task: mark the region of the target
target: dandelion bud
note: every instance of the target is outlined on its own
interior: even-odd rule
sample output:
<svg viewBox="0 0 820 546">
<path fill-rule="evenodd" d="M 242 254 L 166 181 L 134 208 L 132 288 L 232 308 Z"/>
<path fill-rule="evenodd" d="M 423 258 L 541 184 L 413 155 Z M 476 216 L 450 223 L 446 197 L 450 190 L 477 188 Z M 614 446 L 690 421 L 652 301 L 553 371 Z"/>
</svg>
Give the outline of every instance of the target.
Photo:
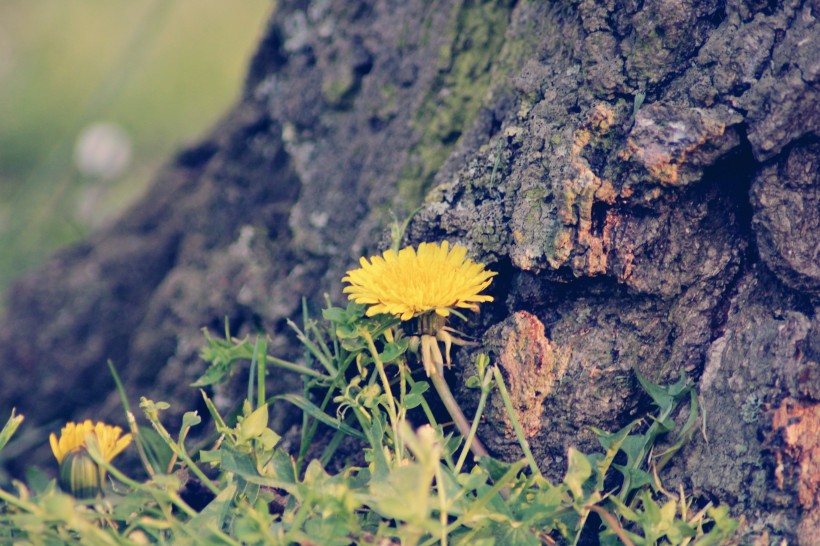
<svg viewBox="0 0 820 546">
<path fill-rule="evenodd" d="M 131 434 L 123 435 L 120 427 L 112 426 L 99 422 L 95 424 L 90 419 L 80 423 L 68 422 L 59 435 L 51 434 L 49 438 L 52 450 L 59 464 L 59 482 L 62 489 L 80 498 L 89 498 L 101 493 L 106 471 L 97 465 L 87 451 L 87 437 L 93 436 L 104 461 L 109 462 L 129 445 L 132 440 Z"/>
<path fill-rule="evenodd" d="M 64 491 L 69 492 L 78 498 L 84 499 L 96 497 L 101 491 L 102 481 L 102 471 L 89 455 L 85 449 L 78 449 L 67 454 L 60 463 L 59 482 L 60 486 Z"/>
<path fill-rule="evenodd" d="M 420 341 L 421 341 L 419 336 L 409 336 L 408 339 L 408 351 L 412 353 L 417 355 L 419 353 L 420 345 Z"/>
</svg>

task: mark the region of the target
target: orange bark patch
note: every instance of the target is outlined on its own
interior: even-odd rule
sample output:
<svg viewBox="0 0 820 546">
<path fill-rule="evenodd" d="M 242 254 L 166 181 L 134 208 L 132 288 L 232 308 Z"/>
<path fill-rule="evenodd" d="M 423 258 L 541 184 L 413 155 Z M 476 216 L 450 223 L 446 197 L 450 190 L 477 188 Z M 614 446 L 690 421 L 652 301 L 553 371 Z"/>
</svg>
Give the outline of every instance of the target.
<svg viewBox="0 0 820 546">
<path fill-rule="evenodd" d="M 779 431 L 784 445 L 782 449 L 776 453 L 778 464 L 775 474 L 779 486 L 782 490 L 788 479 L 784 465 L 788 465 L 796 470 L 798 499 L 802 507 L 807 510 L 814 508 L 820 509 L 820 404 L 803 404 L 787 397 L 774 412 L 772 424 L 775 431 Z"/>
<path fill-rule="evenodd" d="M 738 123 L 741 119 L 736 114 L 717 109 L 677 108 L 669 106 L 651 105 L 640 110 L 636 116 L 635 124 L 623 150 L 619 154 L 622 159 L 635 161 L 643 166 L 651 177 L 664 185 L 684 185 L 691 182 L 689 178 L 681 176 L 682 169 L 708 165 L 728 145 L 734 142 L 735 138 L 726 136 L 727 127 Z"/>
<path fill-rule="evenodd" d="M 597 202 L 613 204 L 617 196 L 617 192 L 611 181 L 600 178 L 592 169 L 583 152 L 593 139 L 605 135 L 613 125 L 616 112 L 609 106 L 602 103 L 597 105 L 587 114 L 587 118 L 574 134 L 573 138 L 571 166 L 571 177 L 563 181 L 562 190 L 563 195 L 562 204 L 558 211 L 559 217 L 566 226 L 574 226 L 577 234 L 575 244 L 581 251 L 573 261 L 573 267 L 589 275 L 605 273 L 607 265 L 607 254 L 611 245 L 610 230 L 605 229 L 603 233 L 594 233 L 592 222 L 592 206 Z M 566 250 L 562 253 L 556 252 L 559 263 L 552 263 L 553 267 L 559 267 L 570 253 L 574 243 L 567 237 L 568 230 L 560 230 L 556 235 L 555 248 Z M 609 227 L 615 222 L 615 218 L 607 214 L 605 225 Z"/>
<path fill-rule="evenodd" d="M 544 325 L 536 316 L 524 311 L 519 311 L 498 326 L 493 338 L 501 340 L 501 345 L 495 349 L 497 360 L 506 373 L 509 394 L 518 419 L 526 436 L 531 438 L 541 430 L 542 405 L 551 392 L 555 383 L 565 371 L 567 359 L 562 358 L 552 343 L 546 338 Z M 504 420 L 508 421 L 500 399 L 495 401 L 497 409 L 504 415 Z M 513 430 L 510 422 L 509 430 Z"/>
</svg>

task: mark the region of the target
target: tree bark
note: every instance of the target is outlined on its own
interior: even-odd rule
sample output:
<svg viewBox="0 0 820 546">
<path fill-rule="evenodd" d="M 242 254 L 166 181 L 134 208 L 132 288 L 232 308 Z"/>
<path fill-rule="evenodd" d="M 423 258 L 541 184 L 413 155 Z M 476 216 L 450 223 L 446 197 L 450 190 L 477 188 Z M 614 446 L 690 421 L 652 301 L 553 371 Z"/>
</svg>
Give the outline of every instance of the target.
<svg viewBox="0 0 820 546">
<path fill-rule="evenodd" d="M 704 430 L 674 459 L 663 478 L 746 516 L 746 535 L 814 545 L 820 525 L 820 154 L 818 100 L 820 41 L 815 0 L 646 0 L 365 2 L 328 0 L 314 2 L 280 1 L 252 63 L 242 99 L 198 146 L 180 153 L 159 175 L 150 193 L 113 225 L 57 255 L 10 290 L 0 333 L 0 356 L 6 365 L 0 392 L 0 416 L 16 406 L 30 423 L 57 429 L 63 419 L 115 414 L 119 410 L 105 363 L 110 357 L 122 372 L 129 392 L 169 400 L 178 414 L 197 405 L 198 394 L 188 386 L 205 368 L 197 355 L 203 326 L 221 333 L 226 316 L 234 335 L 268 331 L 276 354 L 299 355 L 284 319 L 299 316 L 302 295 L 317 309 L 326 292 L 342 303 L 340 279 L 359 257 L 383 249 L 393 213 L 402 218 L 420 207 L 407 232 L 407 244 L 446 239 L 469 246 L 473 257 L 499 272 L 490 290 L 495 298 L 469 328 L 504 371 L 521 421 L 545 475 L 561 477 L 567 447 L 597 448 L 590 426 L 616 430 L 649 408 L 633 369 L 658 382 L 674 381 L 684 372 L 696 383 L 704 413 Z M 508 424 L 496 408 L 479 432 L 489 449 L 499 457 L 519 458 Z M 470 372 L 472 352 L 460 350 L 452 385 L 468 407 L 473 394 L 456 386 Z M 270 381 L 275 389 L 293 389 L 295 379 L 280 375 Z M 276 426 L 287 427 L 293 418 L 283 411 Z"/>
</svg>

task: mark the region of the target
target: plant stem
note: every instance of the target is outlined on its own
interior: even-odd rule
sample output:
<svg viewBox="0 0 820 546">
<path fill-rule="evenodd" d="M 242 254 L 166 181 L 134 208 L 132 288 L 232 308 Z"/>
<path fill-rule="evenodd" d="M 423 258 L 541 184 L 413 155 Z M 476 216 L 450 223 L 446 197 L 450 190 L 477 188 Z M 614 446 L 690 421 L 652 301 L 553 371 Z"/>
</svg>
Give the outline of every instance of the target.
<svg viewBox="0 0 820 546">
<path fill-rule="evenodd" d="M 525 465 L 525 461 L 521 460 L 511 465 L 503 476 L 487 491 L 475 500 L 471 506 L 461 515 L 456 519 L 450 523 L 446 530 L 448 535 L 463 525 L 483 509 L 497 494 L 503 496 L 503 491 L 509 488 L 507 483 L 514 479 Z M 432 546 L 439 538 L 433 537 L 421 544 L 421 546 Z"/>
<path fill-rule="evenodd" d="M 391 386 L 386 374 L 383 363 L 379 355 L 372 337 L 369 332 L 363 330 L 361 333 L 362 337 L 367 341 L 368 347 L 375 364 L 378 374 L 382 382 L 387 400 L 387 408 L 391 423 L 396 451 L 400 461 L 404 452 L 401 439 L 398 433 L 398 418 L 395 400 L 393 396 Z"/>
<path fill-rule="evenodd" d="M 495 379 L 509 417 L 513 425 L 517 437 L 531 469 L 534 474 L 543 480 L 543 476 L 540 471 L 536 463 L 527 440 L 515 414 L 515 410 L 513 406 L 498 366 L 492 366 L 493 374 Z"/>
<path fill-rule="evenodd" d="M 472 436 L 472 440 L 469 444 L 470 449 L 476 457 L 484 457 L 489 455 L 488 451 L 473 433 L 471 437 L 471 425 L 464 415 L 460 407 L 451 392 L 441 372 L 431 375 L 431 380 L 445 407 L 462 435 L 469 441 Z"/>
<path fill-rule="evenodd" d="M 266 397 L 266 387 L 265 383 L 266 379 L 266 371 L 267 341 L 263 339 L 264 340 L 260 343 L 258 336 L 257 338 L 255 348 L 255 353 L 254 358 L 257 362 L 257 402 L 256 407 L 260 407 L 265 403 Z M 260 353 L 262 356 L 261 360 L 259 357 Z"/>
<path fill-rule="evenodd" d="M 466 418 L 451 391 L 444 377 L 444 370 L 443 357 L 435 337 L 428 335 L 422 335 L 421 339 L 423 355 L 427 351 L 430 362 L 426 362 L 432 369 L 429 374 L 432 383 L 462 436 L 466 439 L 470 437 L 471 424 Z M 468 444 L 476 457 L 484 457 L 489 455 L 486 449 L 478 438 L 473 435 L 473 441 Z"/>
<path fill-rule="evenodd" d="M 184 449 L 174 441 L 167 430 L 159 420 L 152 419 L 150 415 L 148 417 L 155 429 L 171 449 L 174 454 L 181 459 L 209 490 L 215 495 L 219 494 L 220 490 L 204 473 L 194 462 Z"/>
<path fill-rule="evenodd" d="M 34 514 L 39 514 L 40 510 L 39 506 L 19 499 L 13 495 L 10 494 L 1 488 L 0 489 L 0 499 L 10 504 L 27 511 L 28 512 Z"/>
<path fill-rule="evenodd" d="M 332 377 L 323 374 L 315 370 L 269 355 L 266 355 L 266 362 L 273 364 L 284 369 L 323 380 L 332 380 Z"/>
<path fill-rule="evenodd" d="M 466 444 L 460 455 L 453 472 L 458 476 L 464 463 L 468 452 L 467 446 L 471 446 L 476 439 L 477 428 L 489 394 L 489 388 L 491 381 L 491 375 L 485 373 L 482 383 L 481 389 L 481 393 L 478 405 L 468 436 L 466 436 Z"/>
<path fill-rule="evenodd" d="M 153 478 L 155 474 L 154 466 L 148 459 L 134 414 L 131 411 L 125 390 L 118 374 L 112 360 L 110 358 L 107 363 L 125 410 L 128 424 L 137 449 L 138 455 L 148 475 Z"/>
<path fill-rule="evenodd" d="M 448 543 L 447 538 L 449 534 L 447 528 L 448 518 L 447 505 L 446 490 L 444 483 L 443 475 L 440 463 L 438 461 L 435 466 L 435 474 L 437 486 L 437 492 L 440 506 L 439 509 L 439 519 L 441 528 L 440 531 L 441 533 L 440 546 L 447 546 Z"/>
<path fill-rule="evenodd" d="M 197 512 L 191 507 L 175 492 L 153 488 L 131 479 L 118 470 L 118 469 L 91 451 L 89 451 L 89 455 L 94 459 L 96 463 L 105 469 L 108 473 L 119 481 L 136 490 L 145 492 L 149 494 L 161 505 L 159 501 L 164 500 L 168 501 L 190 517 L 196 516 Z"/>
</svg>

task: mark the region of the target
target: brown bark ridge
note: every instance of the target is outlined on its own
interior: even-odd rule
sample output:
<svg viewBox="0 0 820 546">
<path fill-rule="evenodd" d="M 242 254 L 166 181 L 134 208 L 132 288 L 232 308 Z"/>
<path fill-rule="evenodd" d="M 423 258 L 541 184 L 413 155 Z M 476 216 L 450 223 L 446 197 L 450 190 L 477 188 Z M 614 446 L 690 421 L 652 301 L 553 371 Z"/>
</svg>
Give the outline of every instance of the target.
<svg viewBox="0 0 820 546">
<path fill-rule="evenodd" d="M 615 430 L 648 408 L 632 370 L 664 383 L 686 372 L 697 384 L 705 416 L 704 429 L 665 474 L 698 495 L 727 503 L 746 518 L 748 537 L 815 545 L 820 518 L 817 430 L 820 412 L 820 154 L 818 102 L 820 50 L 816 0 L 587 0 L 540 2 L 282 0 L 251 64 L 243 98 L 201 144 L 180 154 L 159 174 L 152 190 L 117 223 L 59 254 L 10 290 L 0 333 L 2 415 L 15 405 L 33 423 L 52 429 L 67 418 L 117 414 L 105 360 L 117 362 L 130 391 L 172 401 L 176 413 L 196 405 L 197 393 L 187 386 L 204 368 L 197 356 L 203 326 L 220 333 L 225 316 L 238 336 L 264 329 L 278 354 L 297 354 L 284 319 L 297 315 L 302 294 L 318 307 L 325 291 L 340 303 L 340 278 L 359 256 L 381 250 L 392 211 L 403 216 L 421 206 L 407 233 L 407 243 L 447 239 L 469 246 L 473 257 L 500 272 L 490 291 L 495 297 L 470 328 L 506 372 L 533 451 L 549 477 L 562 475 L 567 447 L 596 448 L 590 425 Z M 491 403 L 490 417 L 479 432 L 498 457 L 519 457 L 508 425 Z M 470 372 L 471 353 L 460 351 L 453 381 Z M 294 379 L 277 374 L 271 387 L 292 388 Z M 458 392 L 469 407 L 471 392 Z"/>
</svg>

